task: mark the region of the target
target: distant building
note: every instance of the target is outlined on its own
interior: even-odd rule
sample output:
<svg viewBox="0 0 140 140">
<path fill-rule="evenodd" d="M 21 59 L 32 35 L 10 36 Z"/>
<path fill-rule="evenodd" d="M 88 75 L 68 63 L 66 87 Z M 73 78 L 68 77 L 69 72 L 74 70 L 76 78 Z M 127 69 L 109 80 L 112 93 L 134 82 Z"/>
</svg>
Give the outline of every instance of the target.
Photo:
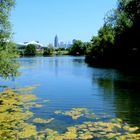
<svg viewBox="0 0 140 140">
<path fill-rule="evenodd" d="M 43 47 L 43 44 L 39 43 L 39 41 L 32 41 L 25 43 L 26 46 L 30 44 L 32 44 L 36 46 L 37 48 L 38 49 Z"/>
<path fill-rule="evenodd" d="M 54 39 L 54 47 L 57 48 L 59 47 L 58 36 L 56 35 Z"/>
<path fill-rule="evenodd" d="M 43 52 L 44 48 L 44 45 L 40 43 L 38 42 L 40 41 L 29 41 L 31 42 L 17 43 L 16 46 L 18 50 L 23 52 L 26 48 L 26 46 L 29 46 L 27 45 L 32 44 L 36 46 L 36 51 L 39 52 Z"/>
<path fill-rule="evenodd" d="M 67 42 L 64 44 L 64 48 L 70 48 L 72 46 L 71 42 Z"/>
<path fill-rule="evenodd" d="M 69 43 L 68 41 L 67 48 L 70 48 L 72 45 L 70 41 Z"/>
<path fill-rule="evenodd" d="M 17 47 L 20 46 L 25 46 L 25 47 L 30 44 L 32 44 L 36 46 L 36 48 L 41 48 L 45 46 L 42 44 L 38 42 L 40 41 L 31 41 L 29 42 L 19 43 L 18 42 Z"/>
</svg>

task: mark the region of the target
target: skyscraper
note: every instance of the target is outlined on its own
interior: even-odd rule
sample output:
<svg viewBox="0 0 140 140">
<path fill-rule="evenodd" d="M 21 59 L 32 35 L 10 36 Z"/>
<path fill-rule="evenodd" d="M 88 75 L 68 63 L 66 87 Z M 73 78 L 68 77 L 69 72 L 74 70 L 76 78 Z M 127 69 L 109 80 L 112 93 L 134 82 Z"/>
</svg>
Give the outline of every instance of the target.
<svg viewBox="0 0 140 140">
<path fill-rule="evenodd" d="M 54 47 L 57 48 L 59 47 L 58 38 L 57 34 L 54 39 Z"/>
</svg>

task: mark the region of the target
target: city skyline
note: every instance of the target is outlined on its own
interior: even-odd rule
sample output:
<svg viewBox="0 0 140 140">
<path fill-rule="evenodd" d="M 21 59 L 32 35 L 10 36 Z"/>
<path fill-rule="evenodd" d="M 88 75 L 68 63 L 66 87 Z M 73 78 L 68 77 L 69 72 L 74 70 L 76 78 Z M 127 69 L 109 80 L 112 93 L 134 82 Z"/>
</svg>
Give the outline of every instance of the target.
<svg viewBox="0 0 140 140">
<path fill-rule="evenodd" d="M 63 47 L 66 48 L 70 47 L 72 43 L 72 41 L 66 41 L 60 40 L 59 42 L 58 35 L 55 35 L 54 38 L 54 42 L 48 42 L 47 44 L 43 44 L 41 41 L 37 40 L 32 40 L 28 41 L 30 40 L 26 41 L 28 40 L 21 42 L 15 42 L 16 44 L 21 45 L 25 45 L 28 44 L 26 45 L 31 44 L 40 44 L 40 46 L 42 46 L 46 47 L 50 44 L 55 48 Z"/>
<path fill-rule="evenodd" d="M 51 45 L 55 48 L 68 48 L 72 45 L 72 41 L 69 41 L 65 42 L 61 40 L 62 41 L 59 41 L 58 36 L 59 35 L 55 35 L 54 40 L 54 42 L 53 43 L 43 44 L 39 41 L 37 40 L 28 41 L 20 42 L 14 42 L 18 45 L 16 46 L 26 46 L 30 44 L 38 45 L 44 47 L 48 47 L 48 45 Z"/>
<path fill-rule="evenodd" d="M 100 1 L 96 0 L 86 0 L 88 1 L 82 0 L 73 0 L 69 1 L 61 0 L 55 1 L 57 0 L 48 0 L 36 1 L 32 0 L 28 1 L 29 0 L 26 0 L 22 1 L 17 1 L 17 3 L 15 7 L 12 11 L 10 21 L 11 19 L 12 26 L 12 30 L 14 34 L 12 39 L 16 42 L 21 42 L 33 40 L 39 40 L 41 43 L 46 44 L 53 43 L 54 37 L 57 34 L 62 41 L 67 42 L 71 41 L 74 39 L 81 40 L 85 42 L 90 41 L 90 40 L 93 35 L 97 35 L 97 33 L 101 26 L 103 25 L 104 21 L 104 17 L 107 12 L 113 8 L 115 8 L 117 0 L 107 1 L 102 1 L 102 4 Z"/>
</svg>

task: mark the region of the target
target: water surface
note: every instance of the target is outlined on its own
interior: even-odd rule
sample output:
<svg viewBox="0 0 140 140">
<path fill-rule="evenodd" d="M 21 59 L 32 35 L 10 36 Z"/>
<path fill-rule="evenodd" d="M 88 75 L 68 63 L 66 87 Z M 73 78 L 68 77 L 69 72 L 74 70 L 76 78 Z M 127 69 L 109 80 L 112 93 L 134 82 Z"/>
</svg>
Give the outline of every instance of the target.
<svg viewBox="0 0 140 140">
<path fill-rule="evenodd" d="M 55 110 L 62 110 L 64 111 L 79 107 L 82 108 L 87 108 L 94 112 L 98 116 L 103 116 L 104 119 L 117 117 L 122 119 L 132 125 L 140 126 L 140 78 L 139 74 L 128 70 L 124 71 L 113 69 L 93 68 L 88 66 L 84 61 L 84 57 L 60 56 L 54 57 L 45 57 L 23 58 L 19 58 L 18 60 L 22 66 L 20 68 L 21 76 L 12 80 L 0 80 L 1 90 L 6 86 L 10 86 L 14 88 L 32 86 L 38 84 L 40 85 L 37 88 L 33 90 L 33 94 L 40 98 L 37 102 L 43 105 L 43 108 L 33 109 L 36 117 L 46 118 L 55 117 L 55 124 L 52 123 L 52 127 L 56 127 L 58 128 L 70 124 L 74 123 L 71 118 L 57 116 L 54 113 Z M 43 102 L 43 100 L 51 100 L 47 103 Z"/>
</svg>

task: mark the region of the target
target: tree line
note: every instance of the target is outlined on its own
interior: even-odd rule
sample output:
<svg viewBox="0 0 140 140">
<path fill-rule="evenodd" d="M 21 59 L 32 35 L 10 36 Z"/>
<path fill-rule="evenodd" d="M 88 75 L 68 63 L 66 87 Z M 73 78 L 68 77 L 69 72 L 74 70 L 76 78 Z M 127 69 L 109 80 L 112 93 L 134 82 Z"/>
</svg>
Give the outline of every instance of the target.
<svg viewBox="0 0 140 140">
<path fill-rule="evenodd" d="M 140 0 L 117 0 L 117 8 L 112 10 L 107 13 L 104 19 L 104 24 L 99 30 L 97 36 L 93 36 L 90 42 L 83 42 L 79 40 L 73 40 L 72 46 L 66 50 L 65 54 L 74 55 L 86 55 L 85 61 L 90 64 L 96 66 L 122 67 L 125 66 L 139 66 L 140 52 L 140 34 L 139 36 L 140 30 Z M 15 0 L 2 0 L 0 3 L 0 69 L 0 76 L 6 77 L 13 76 L 17 76 L 17 69 L 19 65 L 16 63 L 15 58 L 19 56 L 14 43 L 13 44 L 11 40 L 12 34 L 9 19 L 11 9 L 15 6 Z M 50 46 L 44 49 L 43 55 L 51 55 L 57 52 L 57 54 L 61 54 L 63 48 L 54 50 L 54 48 Z M 35 55 L 36 51 L 35 46 L 30 45 L 26 48 L 25 53 L 27 55 Z"/>
<path fill-rule="evenodd" d="M 18 54 L 14 43 L 12 43 L 11 38 L 12 34 L 11 32 L 11 28 L 10 24 L 9 19 L 11 8 L 15 5 L 15 1 L 13 0 L 1 0 L 0 3 L 0 76 L 6 78 L 11 76 L 15 76 L 17 75 L 17 71 L 18 65 L 15 60 L 16 57 L 18 57 Z"/>
<path fill-rule="evenodd" d="M 140 34 L 139 36 L 140 30 L 140 1 L 138 0 L 118 0 L 117 4 L 117 8 L 112 10 L 109 12 L 107 14 L 104 21 L 104 25 L 99 29 L 98 34 L 97 36 L 93 36 L 91 40 L 90 45 L 91 45 L 88 51 L 86 58 L 86 62 L 93 65 L 102 66 L 116 67 L 139 66 L 140 50 Z"/>
<path fill-rule="evenodd" d="M 102 27 L 98 30 L 98 32 L 97 36 L 93 36 L 91 40 L 91 41 L 86 43 L 79 40 L 74 41 L 72 46 L 69 50 L 69 54 L 76 55 L 86 55 L 85 61 L 89 64 L 93 66 L 104 67 L 118 67 L 122 68 L 126 67 L 139 67 L 140 51 L 140 34 L 139 36 L 140 30 L 140 0 L 118 0 L 117 3 L 117 8 L 109 11 L 104 18 L 104 23 Z"/>
<path fill-rule="evenodd" d="M 43 47 L 33 44 L 29 44 L 26 46 L 27 45 L 22 45 L 19 47 L 17 49 L 21 57 L 22 56 L 48 56 L 59 55 L 63 55 L 68 54 L 68 50 L 67 49 L 63 47 L 55 48 L 52 44 L 48 44 L 48 45 L 47 47 Z"/>
</svg>

